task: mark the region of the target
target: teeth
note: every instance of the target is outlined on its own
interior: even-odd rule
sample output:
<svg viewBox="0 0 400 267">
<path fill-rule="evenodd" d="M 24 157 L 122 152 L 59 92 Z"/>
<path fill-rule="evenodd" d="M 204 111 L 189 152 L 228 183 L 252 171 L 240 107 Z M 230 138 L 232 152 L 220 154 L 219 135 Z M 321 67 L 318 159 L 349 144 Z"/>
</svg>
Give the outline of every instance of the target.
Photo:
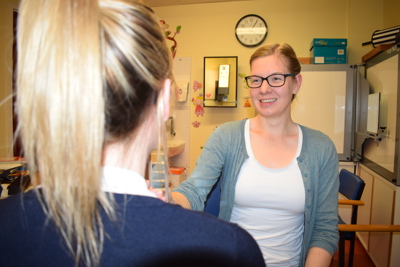
<svg viewBox="0 0 400 267">
<path fill-rule="evenodd" d="M 277 99 L 267 99 L 263 100 L 260 100 L 261 103 L 266 103 L 273 102 Z"/>
</svg>

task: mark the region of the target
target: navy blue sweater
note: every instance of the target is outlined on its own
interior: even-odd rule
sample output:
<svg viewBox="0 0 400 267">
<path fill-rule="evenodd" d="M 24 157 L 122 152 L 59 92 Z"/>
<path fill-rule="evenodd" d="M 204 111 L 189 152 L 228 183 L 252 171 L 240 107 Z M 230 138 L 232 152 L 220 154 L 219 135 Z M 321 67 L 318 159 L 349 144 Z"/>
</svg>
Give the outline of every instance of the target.
<svg viewBox="0 0 400 267">
<path fill-rule="evenodd" d="M 179 206 L 165 203 L 158 199 L 149 197 L 114 194 L 117 205 L 118 221 L 110 221 L 104 213 L 101 214 L 107 236 L 104 243 L 104 248 L 101 259 L 101 266 L 265 266 L 260 250 L 253 238 L 244 230 L 234 224 L 224 222 L 204 213 L 185 210 Z M 31 191 L 20 195 L 11 196 L 0 201 L 0 266 L 74 266 L 73 258 L 69 255 L 64 241 L 60 236 L 58 231 L 52 222 L 46 222 L 46 217 L 35 193 Z"/>
</svg>

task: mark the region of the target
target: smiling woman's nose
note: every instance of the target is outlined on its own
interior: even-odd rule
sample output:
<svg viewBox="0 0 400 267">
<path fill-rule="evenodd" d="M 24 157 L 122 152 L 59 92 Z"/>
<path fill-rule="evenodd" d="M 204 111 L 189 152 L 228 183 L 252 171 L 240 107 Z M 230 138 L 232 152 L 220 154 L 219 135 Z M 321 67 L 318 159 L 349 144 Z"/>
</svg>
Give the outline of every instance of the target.
<svg viewBox="0 0 400 267">
<path fill-rule="evenodd" d="M 271 92 L 272 90 L 272 89 L 267 82 L 263 82 L 260 88 L 260 92 L 261 94 L 265 94 Z"/>
</svg>

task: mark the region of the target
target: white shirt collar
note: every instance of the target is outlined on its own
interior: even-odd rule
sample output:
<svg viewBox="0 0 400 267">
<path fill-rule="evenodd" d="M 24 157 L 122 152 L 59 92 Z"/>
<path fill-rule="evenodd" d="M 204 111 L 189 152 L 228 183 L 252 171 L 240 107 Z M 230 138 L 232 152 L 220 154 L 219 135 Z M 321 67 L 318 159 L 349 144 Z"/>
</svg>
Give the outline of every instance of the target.
<svg viewBox="0 0 400 267">
<path fill-rule="evenodd" d="M 149 191 L 146 183 L 144 178 L 136 172 L 131 170 L 115 167 L 107 166 L 103 166 L 103 173 L 102 190 L 108 192 L 120 194 L 140 195 L 143 196 L 156 197 L 155 194 Z"/>
</svg>

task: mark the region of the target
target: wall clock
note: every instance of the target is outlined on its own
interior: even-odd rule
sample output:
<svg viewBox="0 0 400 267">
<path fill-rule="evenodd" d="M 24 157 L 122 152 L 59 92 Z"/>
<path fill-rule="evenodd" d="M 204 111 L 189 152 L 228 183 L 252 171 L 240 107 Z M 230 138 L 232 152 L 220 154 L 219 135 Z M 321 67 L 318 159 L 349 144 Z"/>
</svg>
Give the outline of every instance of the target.
<svg viewBox="0 0 400 267">
<path fill-rule="evenodd" d="M 235 34 L 238 41 L 243 45 L 247 47 L 255 47 L 263 43 L 267 36 L 268 32 L 268 28 L 267 24 L 263 18 L 258 15 L 253 14 L 249 14 L 241 18 L 237 23 L 235 29 Z"/>
</svg>

